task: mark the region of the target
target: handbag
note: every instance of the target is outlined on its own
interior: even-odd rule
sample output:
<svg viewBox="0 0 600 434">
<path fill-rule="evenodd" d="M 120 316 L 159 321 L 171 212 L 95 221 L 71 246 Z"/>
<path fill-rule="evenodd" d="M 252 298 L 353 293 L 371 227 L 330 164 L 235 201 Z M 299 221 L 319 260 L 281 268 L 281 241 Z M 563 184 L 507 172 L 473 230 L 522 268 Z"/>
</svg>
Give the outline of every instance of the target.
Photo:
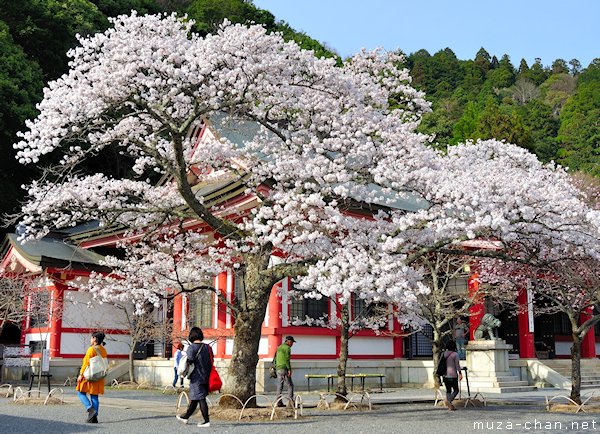
<svg viewBox="0 0 600 434">
<path fill-rule="evenodd" d="M 184 378 L 190 379 L 191 376 L 194 370 L 194 361 L 187 358 L 187 354 L 185 359 L 180 361 L 178 365 L 178 375 Z M 201 346 L 193 358 L 196 359 L 202 348 Z"/>
<path fill-rule="evenodd" d="M 108 362 L 107 358 L 103 358 L 95 345 L 94 347 L 96 354 L 95 356 L 90 358 L 88 366 L 84 369 L 83 376 L 87 381 L 97 381 L 107 376 L 108 370 Z"/>
<path fill-rule="evenodd" d="M 214 365 L 214 360 L 213 356 L 212 351 L 209 346 L 209 355 L 211 362 L 211 368 L 208 381 L 208 391 L 211 392 L 219 391 L 222 387 L 222 380 L 219 374 Z"/>
<path fill-rule="evenodd" d="M 443 351 L 439 359 L 435 374 L 440 377 L 442 377 L 446 375 L 447 371 L 447 359 L 444 352 Z"/>
</svg>

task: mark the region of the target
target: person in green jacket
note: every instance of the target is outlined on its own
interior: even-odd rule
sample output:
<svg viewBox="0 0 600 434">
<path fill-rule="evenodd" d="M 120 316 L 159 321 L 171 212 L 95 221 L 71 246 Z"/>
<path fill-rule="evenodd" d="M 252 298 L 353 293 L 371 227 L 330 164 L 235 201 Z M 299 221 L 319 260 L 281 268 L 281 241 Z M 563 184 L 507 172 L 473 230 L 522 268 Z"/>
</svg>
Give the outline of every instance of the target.
<svg viewBox="0 0 600 434">
<path fill-rule="evenodd" d="M 277 373 L 277 401 L 282 395 L 284 382 L 287 386 L 287 396 L 290 405 L 293 405 L 293 391 L 294 387 L 292 379 L 292 372 L 290 360 L 291 356 L 291 348 L 295 341 L 294 336 L 286 336 L 284 343 L 277 348 L 275 356 L 275 365 Z M 281 407 L 285 406 L 283 399 L 276 404 Z"/>
</svg>

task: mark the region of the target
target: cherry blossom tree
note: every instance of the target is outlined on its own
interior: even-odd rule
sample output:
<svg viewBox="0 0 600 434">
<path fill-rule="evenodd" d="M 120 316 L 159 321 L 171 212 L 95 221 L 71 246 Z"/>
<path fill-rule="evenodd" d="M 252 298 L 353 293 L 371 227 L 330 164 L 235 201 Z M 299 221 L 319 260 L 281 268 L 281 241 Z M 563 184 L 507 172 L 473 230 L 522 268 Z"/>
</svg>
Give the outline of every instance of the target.
<svg viewBox="0 0 600 434">
<path fill-rule="evenodd" d="M 27 315 L 27 306 L 25 300 L 33 293 L 30 289 L 31 285 L 31 279 L 21 274 L 9 274 L 0 275 L 0 335 L 6 326 L 11 323 L 19 327 Z"/>
<path fill-rule="evenodd" d="M 600 319 L 600 262 L 590 257 L 566 256 L 562 258 L 548 258 L 544 261 L 536 260 L 526 264 L 499 262 L 495 260 L 485 260 L 482 265 L 482 275 L 485 282 L 507 293 L 517 294 L 519 290 L 530 289 L 536 301 L 533 308 L 535 315 L 562 313 L 566 315 L 570 325 L 573 344 L 571 348 L 572 372 L 571 378 L 572 384 L 570 398 L 576 402 L 581 403 L 581 348 L 583 339 L 588 332 Z"/>
<path fill-rule="evenodd" d="M 400 315 L 400 310 L 394 311 L 392 304 L 379 301 L 360 299 L 355 294 L 350 300 L 339 297 L 327 297 L 326 301 L 335 305 L 335 311 L 330 315 L 314 318 L 307 316 L 303 318 L 293 317 L 291 319 L 294 326 L 308 325 L 317 326 L 339 331 L 340 335 L 340 347 L 338 355 L 336 401 L 347 402 L 339 397 L 347 396 L 346 374 L 349 351 L 349 340 L 361 330 L 372 330 L 379 334 L 389 334 L 388 327 L 390 321 L 396 320 Z M 322 295 L 313 291 L 294 290 L 291 295 L 297 299 L 322 299 Z"/>
<path fill-rule="evenodd" d="M 425 284 L 429 287 L 430 293 L 419 295 L 415 315 L 432 328 L 432 358 L 436 367 L 441 355 L 444 339 L 453 334 L 453 325 L 458 318 L 469 316 L 469 309 L 485 295 L 481 293 L 469 294 L 467 287 L 459 284 L 463 280 L 466 284 L 465 268 L 469 267 L 473 259 L 467 256 L 451 255 L 439 253 L 431 253 L 421 257 L 418 262 L 423 270 Z M 435 386 L 439 388 L 439 377 L 434 375 Z"/>
<path fill-rule="evenodd" d="M 562 313 L 568 317 L 573 343 L 571 348 L 572 378 L 571 400 L 581 403 L 581 349 L 583 338 L 600 319 L 600 262 L 595 254 L 586 254 L 586 250 L 573 245 L 540 243 L 538 239 L 528 239 L 514 245 L 517 250 L 513 255 L 520 261 L 505 262 L 494 259 L 487 259 L 481 262 L 482 279 L 497 290 L 513 296 L 515 300 L 518 292 L 527 288 L 532 291 L 535 299 L 534 315 Z M 574 184 L 578 186 L 581 200 L 589 206 L 590 212 L 600 210 L 600 185 L 596 179 L 577 172 L 572 177 Z"/>
<path fill-rule="evenodd" d="M 68 227 L 89 219 L 123 229 L 123 245 L 147 240 L 152 232 L 186 225 L 190 221 L 200 222 L 199 230 L 161 239 L 172 250 L 184 245 L 193 247 L 170 259 L 159 250 L 139 250 L 116 270 L 122 280 L 139 282 L 124 291 L 116 278 L 94 286 L 99 296 L 157 301 L 183 273 L 186 290 L 200 287 L 206 276 L 233 266 L 243 266 L 246 302 L 236 310 L 236 332 L 226 391 L 244 399 L 253 395 L 261 325 L 272 286 L 284 277 L 306 273 L 309 265 L 334 252 L 342 239 L 356 229 L 363 233 L 374 224 L 384 224 L 351 217 L 347 211 L 371 204 L 382 200 L 383 192 L 372 187 L 388 165 L 406 174 L 427 168 L 436 155 L 424 145 L 427 137 L 414 133 L 420 114 L 429 108 L 421 94 L 410 87 L 407 71 L 396 69 L 397 55 L 379 52 L 358 54 L 341 68 L 333 60 L 320 59 L 260 27 L 225 25 L 219 33 L 202 38 L 190 33 L 191 24 L 175 17 L 135 16 L 114 18 L 113 27 L 104 33 L 80 40 L 80 46 L 71 51 L 70 72 L 47 87 L 38 118 L 28 123 L 17 148 L 20 163 L 42 165 L 53 153 L 61 156 L 41 180 L 31 183 L 21 222 L 26 239 L 43 236 L 52 227 Z M 248 195 L 254 195 L 256 208 L 245 214 L 236 213 L 225 205 L 210 205 L 197 187 L 233 177 L 245 184 Z M 189 134 L 201 121 L 221 125 L 231 121 L 256 123 L 261 128 L 240 146 L 223 138 L 197 146 Z M 85 176 L 76 169 L 110 146 L 116 146 L 133 160 L 131 179 L 113 179 L 100 172 Z M 196 266 L 174 266 L 173 259 L 181 261 L 182 255 Z M 202 260 L 191 259 L 190 251 L 203 253 Z M 105 264 L 117 267 L 117 259 L 108 257 Z M 284 260 L 275 265 L 271 258 L 274 253 Z M 153 285 L 142 278 L 151 272 Z"/>
</svg>

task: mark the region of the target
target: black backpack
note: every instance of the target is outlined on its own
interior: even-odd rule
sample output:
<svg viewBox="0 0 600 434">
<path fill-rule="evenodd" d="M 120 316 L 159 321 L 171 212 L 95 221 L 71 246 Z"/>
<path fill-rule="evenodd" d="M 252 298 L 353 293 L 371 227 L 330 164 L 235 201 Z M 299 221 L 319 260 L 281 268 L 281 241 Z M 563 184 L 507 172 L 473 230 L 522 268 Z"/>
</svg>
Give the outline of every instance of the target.
<svg viewBox="0 0 600 434">
<path fill-rule="evenodd" d="M 445 355 L 445 350 L 441 355 L 435 372 L 437 376 L 441 377 L 446 375 L 447 371 L 447 359 Z"/>
</svg>

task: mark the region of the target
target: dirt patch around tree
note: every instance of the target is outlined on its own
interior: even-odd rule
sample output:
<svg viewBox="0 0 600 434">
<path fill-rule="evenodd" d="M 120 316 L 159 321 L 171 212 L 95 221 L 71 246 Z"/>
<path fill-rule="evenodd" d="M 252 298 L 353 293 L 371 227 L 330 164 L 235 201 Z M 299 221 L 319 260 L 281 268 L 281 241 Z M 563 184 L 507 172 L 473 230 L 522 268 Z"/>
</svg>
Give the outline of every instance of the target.
<svg viewBox="0 0 600 434">
<path fill-rule="evenodd" d="M 549 410 L 550 412 L 571 413 L 576 413 L 580 407 L 573 404 L 564 404 L 550 404 Z M 589 404 L 589 401 L 583 408 L 583 410 L 579 410 L 581 412 L 585 411 L 585 413 L 600 413 L 600 403 Z"/>
</svg>

